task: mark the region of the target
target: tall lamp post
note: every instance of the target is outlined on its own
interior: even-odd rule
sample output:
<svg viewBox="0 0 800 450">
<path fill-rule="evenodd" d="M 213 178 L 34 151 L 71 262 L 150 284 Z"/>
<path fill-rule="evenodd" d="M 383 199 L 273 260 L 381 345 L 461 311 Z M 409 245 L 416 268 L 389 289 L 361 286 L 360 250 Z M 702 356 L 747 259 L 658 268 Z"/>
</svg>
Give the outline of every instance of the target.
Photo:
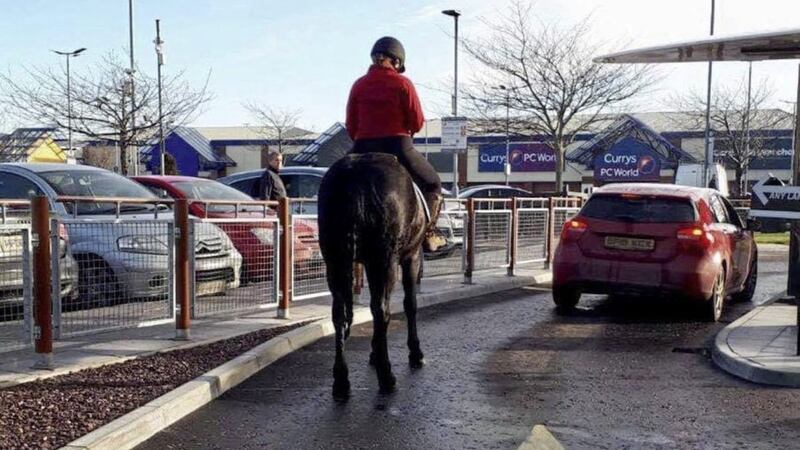
<svg viewBox="0 0 800 450">
<path fill-rule="evenodd" d="M 453 117 L 457 117 L 458 89 L 458 19 L 461 14 L 460 11 L 454 10 L 445 10 L 441 13 L 454 18 L 454 23 L 454 91 L 452 101 L 452 113 Z M 458 184 L 458 154 L 455 150 L 453 153 L 453 187 L 452 192 L 454 196 L 457 196 L 459 191 Z"/>
<path fill-rule="evenodd" d="M 510 160 L 510 110 L 510 93 L 513 88 L 510 88 L 504 85 L 499 85 L 494 89 L 503 90 L 505 93 L 505 105 L 506 113 L 505 124 L 506 138 L 504 170 L 505 178 L 505 184 L 509 186 L 509 181 L 511 169 Z"/>
<path fill-rule="evenodd" d="M 80 48 L 71 52 L 67 52 L 52 50 L 51 51 L 66 58 L 67 89 L 67 102 L 68 110 L 67 114 L 68 124 L 67 128 L 68 134 L 68 151 L 72 152 L 72 128 L 71 121 L 72 117 L 71 102 L 71 88 L 70 65 L 70 58 L 78 56 L 87 49 L 85 48 Z"/>
<path fill-rule="evenodd" d="M 164 134 L 163 123 L 162 100 L 162 75 L 161 68 L 164 63 L 163 46 L 164 42 L 160 36 L 160 19 L 156 19 L 156 39 L 154 40 L 156 55 L 157 53 L 157 78 L 159 126 L 159 140 L 160 174 L 165 176 L 165 157 Z"/>
<path fill-rule="evenodd" d="M 133 145 L 134 160 L 133 169 L 133 175 L 139 175 L 139 149 L 135 138 L 136 134 L 135 113 L 136 109 L 135 100 L 135 70 L 134 47 L 134 39 L 133 0 L 128 0 L 129 24 L 129 47 L 130 67 L 128 71 L 130 78 L 129 90 L 131 99 L 130 104 L 131 109 L 130 113 L 131 129 L 129 140 Z"/>
<path fill-rule="evenodd" d="M 711 142 L 710 109 L 712 81 L 712 70 L 713 64 L 710 59 L 708 62 L 706 103 L 705 120 L 704 159 L 703 186 L 708 187 L 710 173 L 714 157 Z M 711 0 L 710 36 L 714 35 L 715 0 Z"/>
</svg>

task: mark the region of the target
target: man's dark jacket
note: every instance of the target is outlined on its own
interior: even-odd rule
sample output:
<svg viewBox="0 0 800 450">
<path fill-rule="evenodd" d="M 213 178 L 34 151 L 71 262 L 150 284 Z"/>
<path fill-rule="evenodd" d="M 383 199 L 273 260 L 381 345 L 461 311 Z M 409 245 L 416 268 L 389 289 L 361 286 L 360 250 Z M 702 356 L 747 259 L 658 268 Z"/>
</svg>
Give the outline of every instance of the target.
<svg viewBox="0 0 800 450">
<path fill-rule="evenodd" d="M 272 167 L 268 167 L 264 172 L 264 174 L 261 179 L 260 194 L 260 200 L 269 200 L 276 201 L 287 196 L 285 185 L 283 183 L 277 172 Z"/>
</svg>

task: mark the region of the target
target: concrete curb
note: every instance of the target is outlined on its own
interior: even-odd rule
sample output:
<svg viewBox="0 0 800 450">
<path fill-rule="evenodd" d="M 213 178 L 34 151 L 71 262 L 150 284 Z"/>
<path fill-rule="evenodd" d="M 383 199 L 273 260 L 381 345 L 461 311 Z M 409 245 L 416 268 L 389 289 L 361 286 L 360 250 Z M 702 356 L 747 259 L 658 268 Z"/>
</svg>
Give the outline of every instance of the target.
<svg viewBox="0 0 800 450">
<path fill-rule="evenodd" d="M 544 425 L 537 424 L 533 428 L 527 439 L 519 446 L 517 450 L 563 450 L 565 449 L 561 443 L 550 433 Z"/>
<path fill-rule="evenodd" d="M 728 338 L 734 330 L 746 323 L 768 306 L 759 306 L 722 329 L 715 338 L 714 345 L 711 352 L 712 360 L 717 366 L 735 376 L 755 383 L 789 387 L 800 387 L 800 372 L 789 372 L 774 370 L 753 361 L 736 353 L 728 343 Z"/>
<path fill-rule="evenodd" d="M 65 445 L 62 449 L 71 450 L 118 450 L 131 449 L 205 405 L 279 359 L 334 332 L 333 326 L 329 319 L 325 318 L 278 336 L 262 344 L 164 395 Z M 535 277 L 511 277 L 501 282 L 458 286 L 441 293 L 418 295 L 419 308 L 442 303 L 508 290 L 538 282 L 547 282 L 549 276 Z M 354 310 L 354 325 L 372 321 L 368 307 Z M 534 447 L 545 449 L 555 449 L 564 447 Z"/>
</svg>

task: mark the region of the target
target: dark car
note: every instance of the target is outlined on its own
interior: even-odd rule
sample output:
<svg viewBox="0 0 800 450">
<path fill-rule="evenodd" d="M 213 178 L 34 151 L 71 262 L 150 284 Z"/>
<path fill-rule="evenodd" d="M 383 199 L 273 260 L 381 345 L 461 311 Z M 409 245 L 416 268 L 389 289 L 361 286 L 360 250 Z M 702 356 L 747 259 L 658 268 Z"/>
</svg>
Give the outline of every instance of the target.
<svg viewBox="0 0 800 450">
<path fill-rule="evenodd" d="M 317 197 L 321 181 L 327 169 L 313 167 L 294 166 L 283 168 L 280 172 L 280 176 L 286 188 L 288 197 L 298 199 L 302 198 L 313 199 Z M 265 169 L 237 173 L 217 180 L 222 183 L 230 186 L 256 199 L 260 197 L 261 182 Z M 316 214 L 316 205 L 310 204 L 294 213 Z"/>
<path fill-rule="evenodd" d="M 459 192 L 458 199 L 479 198 L 500 198 L 523 197 L 533 197 L 532 193 L 523 189 L 502 185 L 481 185 L 468 187 Z"/>
<path fill-rule="evenodd" d="M 752 231 L 742 221 L 729 201 L 716 190 L 664 184 L 610 184 L 596 190 L 577 215 L 565 223 L 554 258 L 553 299 L 560 308 L 573 308 L 582 294 L 636 294 L 646 296 L 682 297 L 701 302 L 706 320 L 715 321 L 720 319 L 725 299 L 730 296 L 738 300 L 750 300 L 754 294 L 757 278 L 757 250 Z"/>
</svg>

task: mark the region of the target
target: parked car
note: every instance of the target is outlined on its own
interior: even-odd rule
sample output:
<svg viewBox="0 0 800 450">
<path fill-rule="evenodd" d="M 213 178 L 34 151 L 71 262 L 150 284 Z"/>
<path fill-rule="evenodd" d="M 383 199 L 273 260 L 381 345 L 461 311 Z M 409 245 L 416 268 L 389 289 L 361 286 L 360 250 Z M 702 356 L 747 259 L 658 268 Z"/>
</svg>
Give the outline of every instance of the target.
<svg viewBox="0 0 800 450">
<path fill-rule="evenodd" d="M 720 319 L 726 297 L 731 296 L 737 300 L 751 300 L 757 283 L 757 248 L 753 238 L 753 230 L 743 223 L 731 204 L 717 190 L 664 184 L 632 184 L 610 185 L 597 189 L 577 215 L 565 223 L 554 258 L 553 299 L 559 308 L 573 308 L 583 293 L 603 294 L 618 293 L 683 297 L 701 302 L 705 319 L 715 321 Z"/>
<path fill-rule="evenodd" d="M 223 222 L 217 224 L 228 236 L 243 258 L 243 268 L 242 277 L 248 281 L 263 280 L 268 273 L 268 268 L 264 266 L 267 261 L 272 261 L 274 256 L 274 228 L 272 223 L 244 222 Z M 213 180 L 182 176 L 134 176 L 132 179 L 146 187 L 156 195 L 163 198 L 201 200 L 218 200 L 234 202 L 253 202 L 252 197 L 231 187 Z M 201 203 L 189 203 L 190 214 L 196 217 L 206 217 L 214 219 L 231 219 L 235 217 L 248 220 L 264 218 L 264 210 L 257 206 L 241 206 L 237 215 L 235 205 L 205 205 Z M 319 257 L 316 243 L 318 232 L 313 222 L 298 220 L 295 224 L 295 232 L 293 248 L 293 255 L 296 261 L 305 261 Z M 275 215 L 268 209 L 268 215 Z"/>
<path fill-rule="evenodd" d="M 288 198 L 299 198 L 316 199 L 322 179 L 327 169 L 323 168 L 299 166 L 292 166 L 281 169 L 280 176 L 286 188 Z M 260 198 L 261 180 L 266 169 L 260 169 L 242 172 L 218 179 L 222 183 L 230 186 L 256 199 Z M 294 213 L 311 214 L 317 214 L 316 204 L 312 202 L 295 208 Z"/>
<path fill-rule="evenodd" d="M 533 197 L 532 193 L 523 189 L 502 185 L 487 184 L 487 185 L 470 186 L 459 192 L 458 199 L 478 198 L 482 199 L 487 198 L 500 198 L 523 197 Z"/>
<path fill-rule="evenodd" d="M 168 253 L 168 238 L 166 234 L 153 233 L 153 228 L 142 225 L 152 221 L 164 221 L 172 218 L 172 212 L 161 204 L 156 220 L 154 205 L 128 204 L 120 207 L 118 223 L 116 206 L 108 203 L 61 203 L 56 199 L 60 196 L 107 197 L 157 199 L 149 190 L 129 179 L 106 170 L 93 167 L 68 164 L 0 163 L 0 184 L 16 185 L 16 198 L 26 199 L 36 195 L 44 195 L 48 198 L 52 214 L 63 219 L 78 217 L 80 222 L 66 221 L 65 227 L 69 237 L 69 249 L 78 266 L 80 301 L 91 304 L 131 298 L 159 298 L 167 294 L 169 286 Z M 242 257 L 225 234 L 214 225 L 206 223 L 195 227 L 196 258 L 195 263 L 196 295 L 220 293 L 239 285 Z"/>
<path fill-rule="evenodd" d="M 12 319 L 18 316 L 13 311 L 21 312 L 23 303 L 25 280 L 24 264 L 30 264 L 30 260 L 24 262 L 23 255 L 24 237 L 19 229 L 0 227 L 0 320 L 7 319 Z M 59 260 L 60 294 L 63 304 L 69 305 L 77 295 L 78 276 L 77 264 L 72 256 L 68 246 L 68 235 L 65 227 L 59 225 L 58 232 L 59 239 L 57 251 Z M 10 210 L 6 214 L 6 224 L 12 224 L 29 219 L 30 210 Z M 11 193 L 8 186 L 0 180 L 0 198 Z M 1 312 L 12 310 L 11 314 Z"/>
<path fill-rule="evenodd" d="M 288 196 L 292 198 L 299 198 L 316 199 L 322 179 L 328 169 L 324 168 L 297 166 L 283 167 L 280 172 L 280 176 L 286 186 Z M 241 191 L 255 198 L 259 197 L 260 182 L 265 169 L 243 172 L 221 178 L 218 181 Z M 430 259 L 447 256 L 455 250 L 456 246 L 455 242 L 456 236 L 450 222 L 449 216 L 442 216 L 437 223 L 437 227 L 448 240 L 448 245 L 431 254 L 427 255 Z M 295 206 L 293 213 L 298 214 L 316 214 L 317 210 L 315 202 Z"/>
</svg>

